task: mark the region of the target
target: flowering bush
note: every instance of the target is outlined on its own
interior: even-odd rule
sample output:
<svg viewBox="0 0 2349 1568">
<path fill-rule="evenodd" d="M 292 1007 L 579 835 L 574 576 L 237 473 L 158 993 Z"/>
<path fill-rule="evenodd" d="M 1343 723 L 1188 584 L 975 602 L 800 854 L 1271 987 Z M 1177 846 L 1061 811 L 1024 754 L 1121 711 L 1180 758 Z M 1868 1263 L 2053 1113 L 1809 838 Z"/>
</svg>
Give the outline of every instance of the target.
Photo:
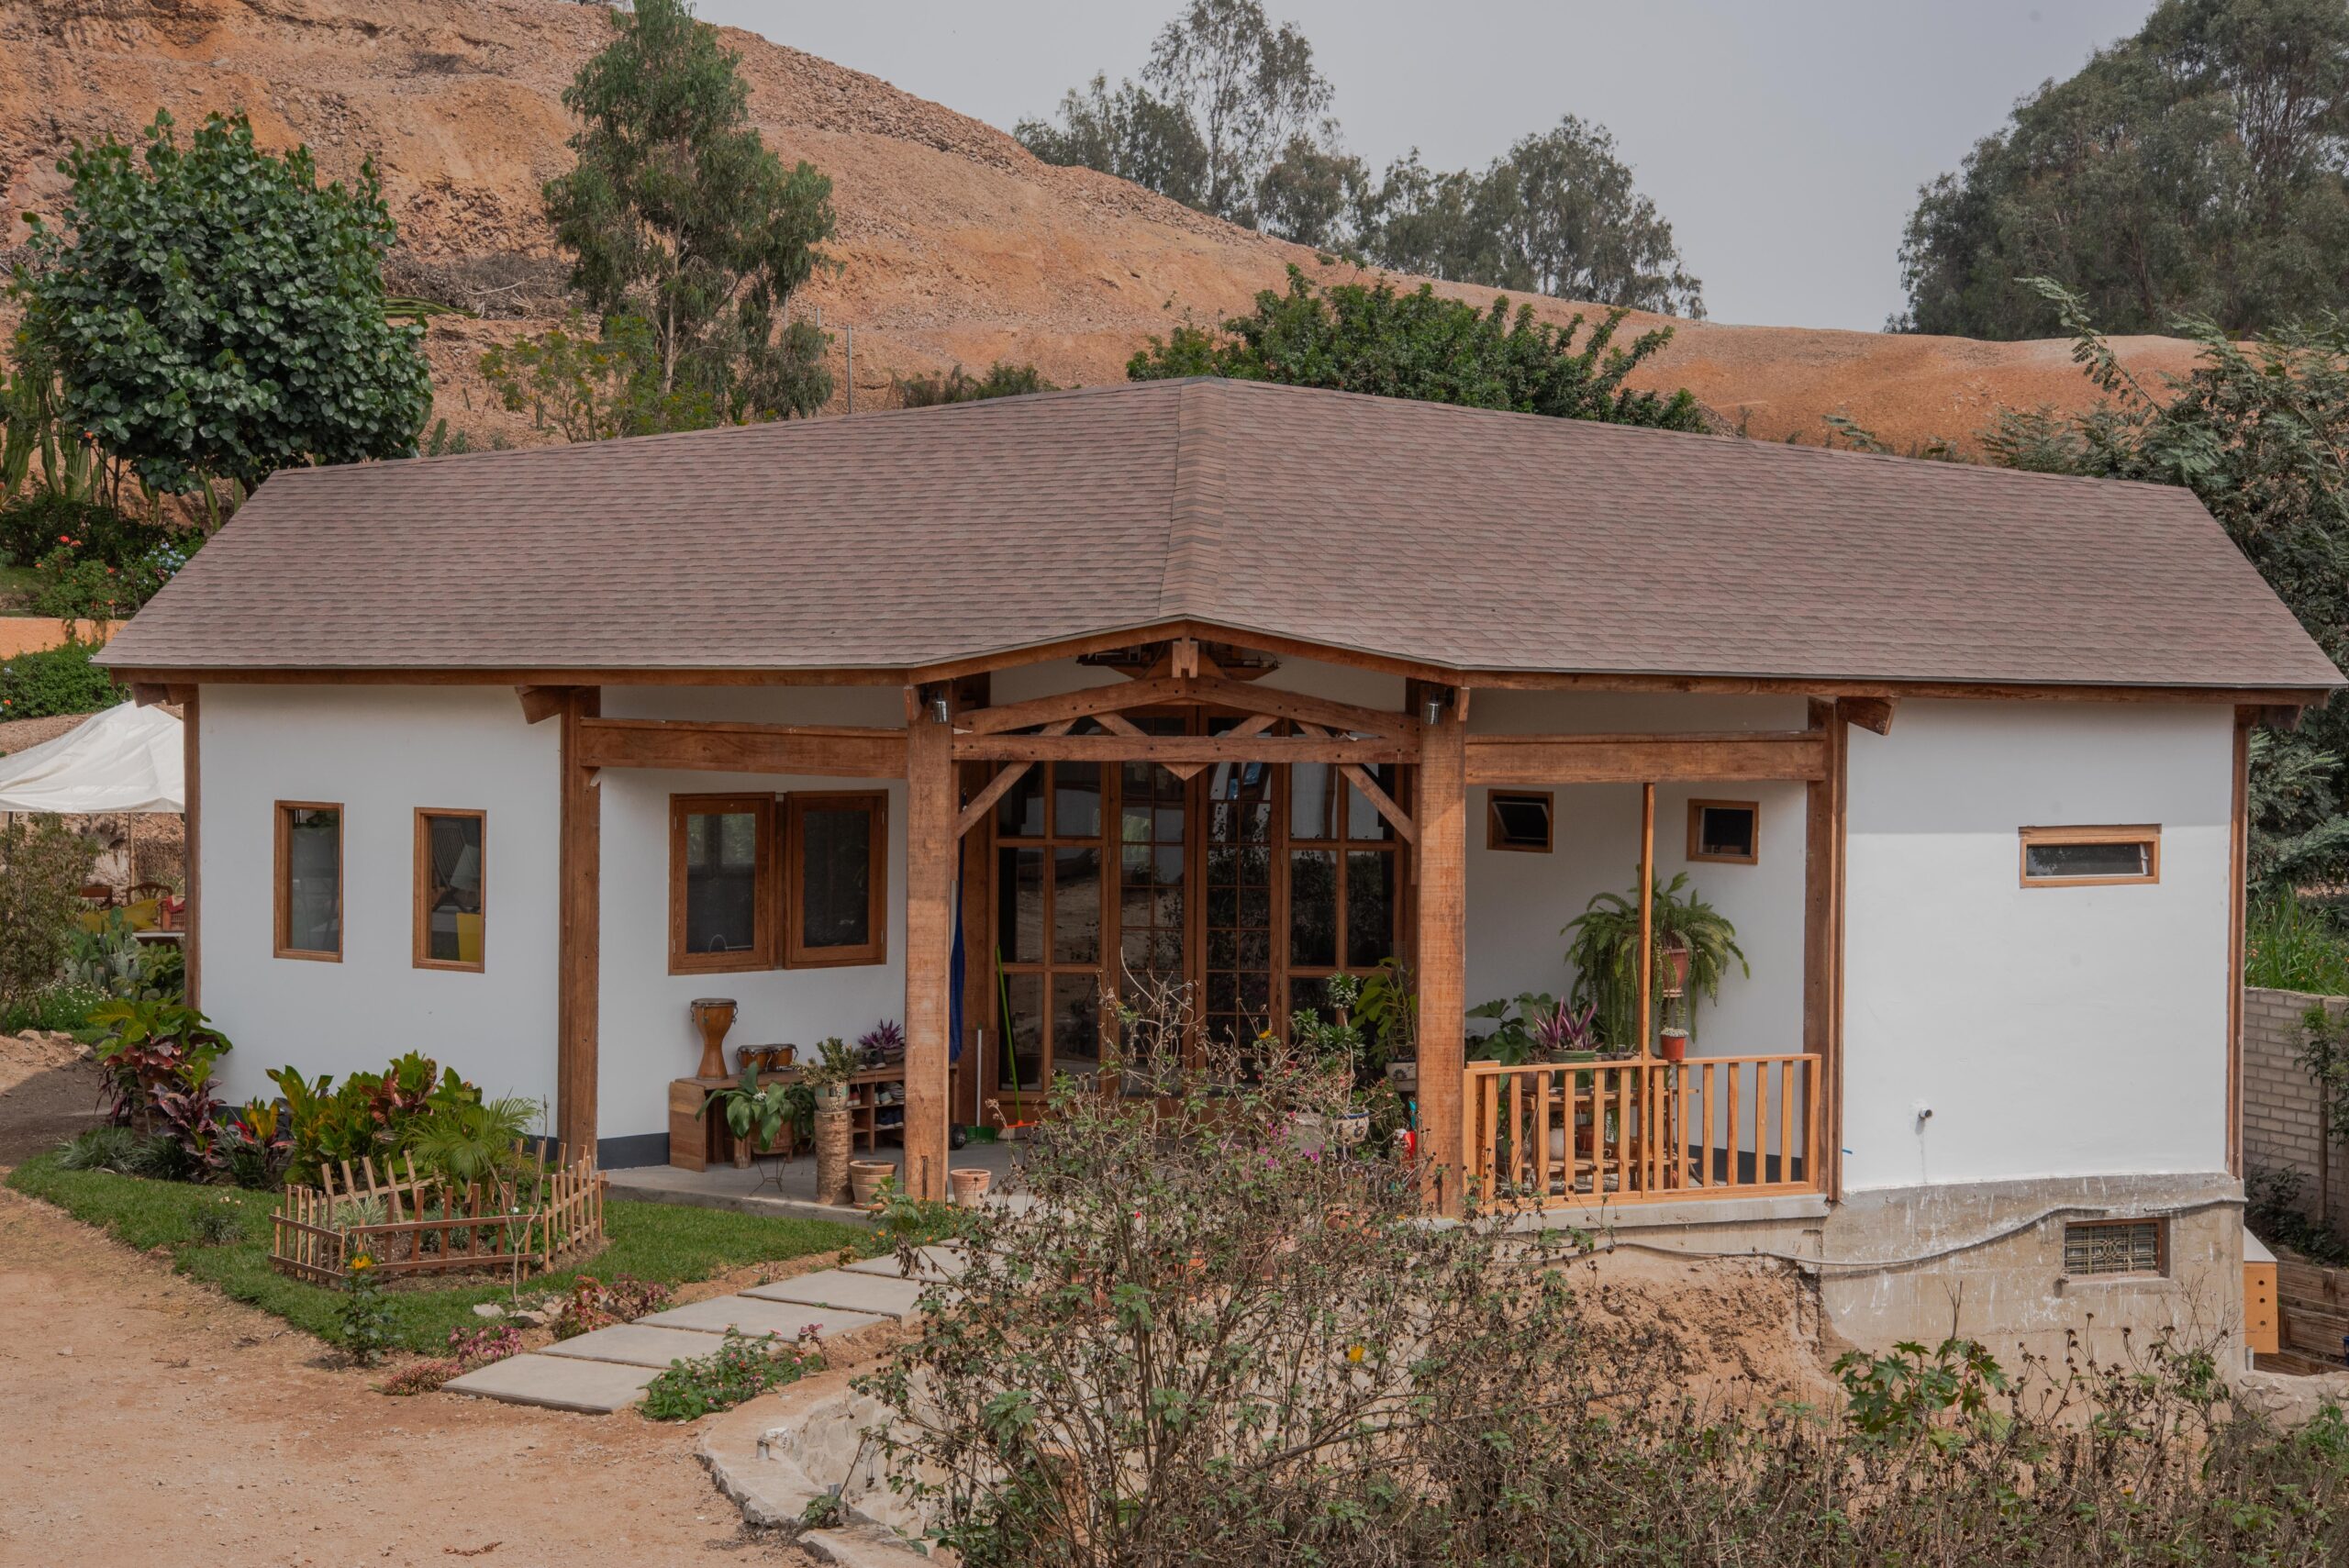
<svg viewBox="0 0 2349 1568">
<path fill-rule="evenodd" d="M 556 1310 L 551 1324 L 556 1340 L 568 1339 L 618 1323 L 628 1322 L 667 1307 L 673 1294 L 668 1286 L 623 1275 L 607 1283 L 584 1273 L 574 1280 L 571 1293 Z"/>
<path fill-rule="evenodd" d="M 72 640 L 50 650 L 17 654 L 0 664 L 0 719 L 31 718 L 98 712 L 128 699 L 128 690 L 117 685 L 104 669 L 91 662 L 100 644 Z"/>
</svg>

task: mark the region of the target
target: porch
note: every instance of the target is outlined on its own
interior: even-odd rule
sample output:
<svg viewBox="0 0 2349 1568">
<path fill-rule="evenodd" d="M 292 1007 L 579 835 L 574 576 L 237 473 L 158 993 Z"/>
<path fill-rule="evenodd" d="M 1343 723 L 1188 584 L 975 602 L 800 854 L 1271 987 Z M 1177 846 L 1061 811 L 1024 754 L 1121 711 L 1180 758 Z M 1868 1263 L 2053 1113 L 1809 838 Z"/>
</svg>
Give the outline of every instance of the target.
<svg viewBox="0 0 2349 1568">
<path fill-rule="evenodd" d="M 1573 732 L 1471 722 L 1477 687 L 1376 672 L 1401 700 L 1361 700 L 1368 686 L 1265 679 L 1281 666 L 1347 669 L 1344 655 L 1319 646 L 1245 646 L 1201 628 L 1063 651 L 1087 684 L 1039 694 L 1027 666 L 944 671 L 903 688 L 904 728 L 606 717 L 596 688 L 530 688 L 524 706 L 563 731 L 561 1122 L 568 1138 L 596 1128 L 601 779 L 615 769 L 903 782 L 900 965 L 904 990 L 903 1182 L 917 1195 L 945 1195 L 947 1127 L 1033 1120 L 1054 1078 L 1099 1071 L 1098 993 L 1128 972 L 1188 983 L 1208 1029 L 1242 1037 L 1321 1006 L 1329 978 L 1398 962 L 1411 977 L 1419 1012 L 1409 1110 L 1431 1204 L 1455 1210 L 1467 1193 L 1549 1207 L 1832 1192 L 1843 727 L 1889 723 L 1888 701 L 1772 695 L 1801 727 Z M 1471 909 L 1471 838 L 1497 832 L 1493 791 L 1542 799 L 1562 823 L 1636 803 L 1637 829 L 1609 828 L 1621 879 L 1652 892 L 1658 879 L 1658 800 L 1783 785 L 1801 828 L 1798 853 L 1776 855 L 1787 895 L 1770 912 L 1787 1002 L 1761 1033 L 1720 1030 L 1680 1062 L 1662 1060 L 1658 1032 L 1668 999 L 1643 983 L 1620 1058 L 1553 1062 L 1476 1062 L 1472 1024 L 1472 925 L 1494 923 L 1497 891 Z M 1557 964 L 1556 920 L 1542 913 L 1511 941 Z M 1510 987 L 1565 990 L 1545 975 Z M 787 1038 L 755 1021 L 744 1038 Z"/>
</svg>

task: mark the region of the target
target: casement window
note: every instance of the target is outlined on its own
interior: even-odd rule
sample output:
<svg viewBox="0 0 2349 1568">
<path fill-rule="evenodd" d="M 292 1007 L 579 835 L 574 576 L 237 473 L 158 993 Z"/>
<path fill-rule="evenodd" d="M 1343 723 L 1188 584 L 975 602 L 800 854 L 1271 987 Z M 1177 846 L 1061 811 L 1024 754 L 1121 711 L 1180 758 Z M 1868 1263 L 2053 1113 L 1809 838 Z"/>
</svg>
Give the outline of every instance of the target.
<svg viewBox="0 0 2349 1568">
<path fill-rule="evenodd" d="M 2114 827 L 2025 827 L 2021 829 L 2021 881 L 2023 887 L 2159 883 L 2161 830 L 2158 826 L 2121 826 Z"/>
<path fill-rule="evenodd" d="M 415 814 L 413 963 L 416 968 L 478 972 L 484 969 L 484 916 L 485 813 L 480 810 L 418 808 Z"/>
<path fill-rule="evenodd" d="M 885 961 L 887 866 L 886 793 L 876 791 L 848 794 L 795 794 L 785 797 L 785 962 L 794 967 L 880 963 Z"/>
<path fill-rule="evenodd" d="M 1401 884 L 1399 844 L 1391 823 L 1334 766 L 1323 763 L 1297 763 L 1288 768 L 1287 855 L 1287 947 L 1288 1009 L 1327 1013 L 1327 978 L 1335 973 L 1367 974 L 1395 952 Z M 1365 767 L 1373 782 L 1391 796 L 1397 789 L 1397 769 L 1384 763 Z"/>
<path fill-rule="evenodd" d="M 275 804 L 274 843 L 273 953 L 276 957 L 336 962 L 342 957 L 343 808 L 340 804 L 279 801 Z"/>
<path fill-rule="evenodd" d="M 1759 805 L 1754 801 L 1693 799 L 1688 804 L 1687 858 L 1692 862 L 1752 864 L 1758 862 Z"/>
<path fill-rule="evenodd" d="M 2064 1273 L 2070 1277 L 2113 1276 L 2160 1276 L 2167 1271 L 2165 1221 L 2155 1219 L 2088 1221 L 2067 1223 L 2064 1229 Z"/>
<path fill-rule="evenodd" d="M 774 798 L 764 795 L 682 795 L 670 797 L 670 969 L 673 973 L 735 972 L 774 968 L 778 951 Z"/>
<path fill-rule="evenodd" d="M 1488 795 L 1486 820 L 1486 846 L 1487 850 L 1550 853 L 1553 844 L 1553 795 L 1549 792 L 1513 792 L 1495 790 Z"/>
</svg>

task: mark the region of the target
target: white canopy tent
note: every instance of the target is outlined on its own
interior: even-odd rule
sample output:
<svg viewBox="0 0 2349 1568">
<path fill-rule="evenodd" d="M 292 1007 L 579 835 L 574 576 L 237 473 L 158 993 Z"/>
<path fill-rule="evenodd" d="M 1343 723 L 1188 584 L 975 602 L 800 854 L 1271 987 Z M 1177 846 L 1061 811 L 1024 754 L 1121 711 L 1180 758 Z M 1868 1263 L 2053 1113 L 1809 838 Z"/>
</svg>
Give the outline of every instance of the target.
<svg viewBox="0 0 2349 1568">
<path fill-rule="evenodd" d="M 63 736 L 0 759 L 0 813 L 52 813 L 74 815 L 110 813 L 181 813 L 185 808 L 184 758 L 182 721 L 159 706 L 141 707 L 128 701 L 91 717 Z"/>
</svg>

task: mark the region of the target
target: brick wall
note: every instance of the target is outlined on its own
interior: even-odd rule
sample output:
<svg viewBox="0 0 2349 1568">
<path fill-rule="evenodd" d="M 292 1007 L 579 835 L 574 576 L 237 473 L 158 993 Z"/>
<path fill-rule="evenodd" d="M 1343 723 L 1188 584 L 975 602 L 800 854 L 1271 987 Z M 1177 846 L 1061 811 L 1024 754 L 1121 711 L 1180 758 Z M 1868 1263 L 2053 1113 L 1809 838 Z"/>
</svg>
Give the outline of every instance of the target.
<svg viewBox="0 0 2349 1568">
<path fill-rule="evenodd" d="M 2301 1018 L 2311 1005 L 2321 1002 L 2337 1014 L 2349 1008 L 2349 998 L 2325 998 L 2299 993 L 2246 987 L 2243 1027 L 2243 1134 L 2246 1170 L 2289 1170 L 2300 1173 L 2303 1208 L 2315 1215 L 2318 1189 L 2318 1111 L 2316 1087 L 2298 1060 L 2303 1035 Z M 2337 1136 L 2331 1156 L 2331 1204 L 2334 1226 L 2349 1234 L 2349 1148 Z"/>
</svg>

